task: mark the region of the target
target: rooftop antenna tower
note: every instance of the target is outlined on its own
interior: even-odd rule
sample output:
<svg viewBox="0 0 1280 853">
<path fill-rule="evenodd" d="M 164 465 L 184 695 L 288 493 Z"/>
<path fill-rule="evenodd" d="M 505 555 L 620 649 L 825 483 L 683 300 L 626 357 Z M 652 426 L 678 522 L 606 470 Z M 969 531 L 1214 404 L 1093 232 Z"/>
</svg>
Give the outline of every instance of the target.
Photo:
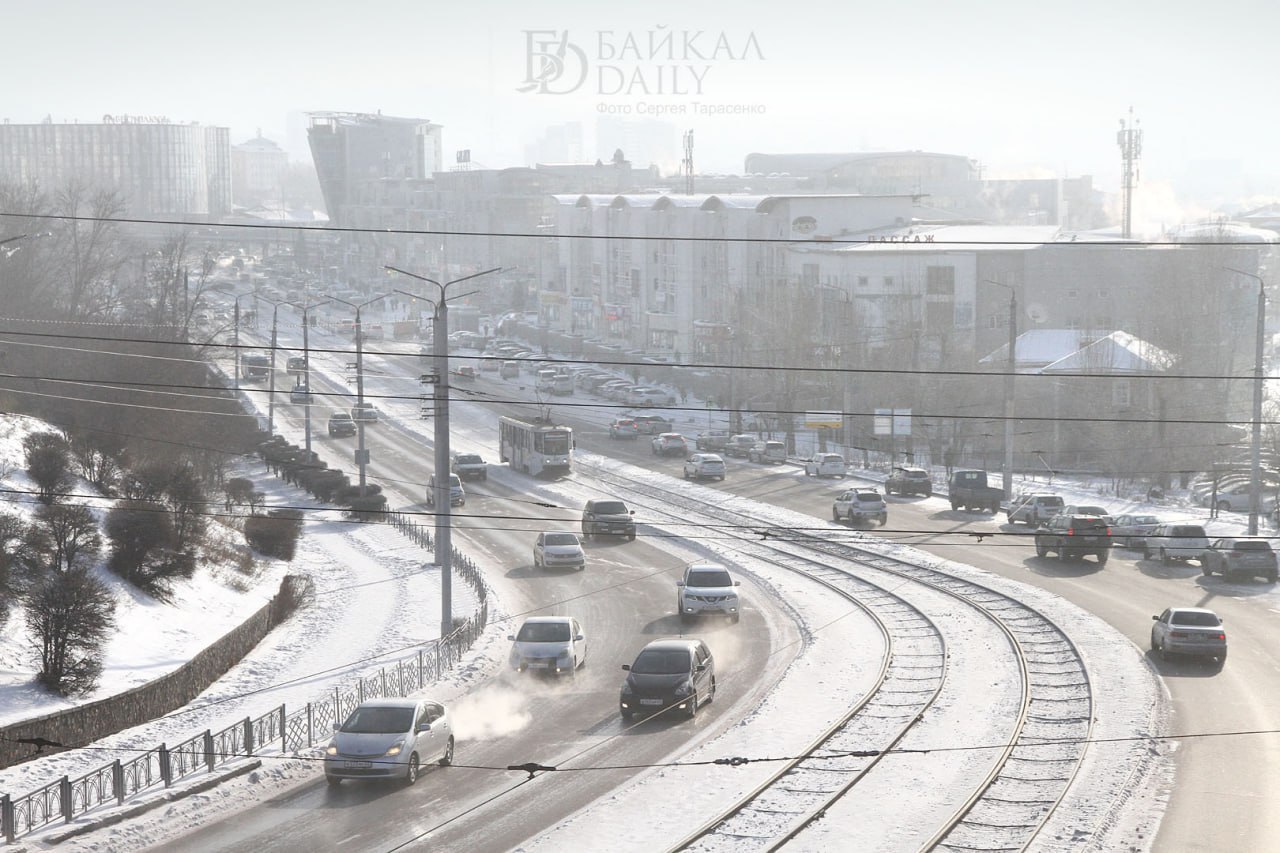
<svg viewBox="0 0 1280 853">
<path fill-rule="evenodd" d="M 1142 130 L 1138 128 L 1139 121 L 1134 118 L 1132 107 L 1129 107 L 1128 121 L 1122 118 L 1120 122 L 1120 129 L 1117 134 L 1117 142 L 1122 154 L 1123 202 L 1123 239 L 1131 239 L 1132 199 L 1133 189 L 1139 177 L 1137 163 L 1141 156 L 1142 140 Z"/>
<path fill-rule="evenodd" d="M 694 145 L 693 130 L 688 130 L 683 135 L 684 158 L 682 161 L 682 168 L 685 178 L 685 193 L 691 195 L 695 193 L 693 151 Z"/>
</svg>

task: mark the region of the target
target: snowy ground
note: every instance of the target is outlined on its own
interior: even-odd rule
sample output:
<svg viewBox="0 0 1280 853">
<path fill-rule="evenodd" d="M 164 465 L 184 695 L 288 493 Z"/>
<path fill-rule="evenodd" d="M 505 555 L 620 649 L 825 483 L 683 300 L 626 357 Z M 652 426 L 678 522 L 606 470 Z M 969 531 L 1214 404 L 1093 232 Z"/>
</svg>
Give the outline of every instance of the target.
<svg viewBox="0 0 1280 853">
<path fill-rule="evenodd" d="M 317 578 L 316 608 L 278 630 L 192 708 L 108 740 L 96 751 L 81 750 L 0 772 L 0 790 L 20 793 L 59 775 L 110 760 L 117 750 L 173 741 L 285 702 L 292 705 L 328 692 L 352 662 L 381 655 L 390 660 L 401 646 L 435 637 L 438 612 L 420 603 L 438 601 L 435 576 L 420 570 L 430 557 L 410 547 L 390 529 L 311 522 L 291 571 L 308 571 Z M 671 825 L 651 818 L 687 810 L 688 792 L 696 789 L 719 801 L 749 787 L 754 770 L 657 770 L 625 791 L 605 793 L 598 802 L 527 846 L 531 849 L 590 849 L 604 836 L 643 850 L 670 838 Z M 1125 688 L 1100 698 L 1097 738 L 1152 733 L 1164 699 L 1158 684 L 1133 645 L 1093 617 L 1047 593 L 955 564 L 947 564 L 952 571 L 970 574 L 1033 603 L 1080 641 L 1091 669 L 1116 674 Z M 823 656 L 847 657 L 845 647 L 826 652 L 820 642 L 812 644 L 762 710 L 687 758 L 761 754 L 761 743 L 782 754 L 800 732 L 814 732 L 832 712 L 828 706 L 808 701 L 813 695 L 846 694 L 862 689 L 865 672 Z M 83 839 L 82 849 L 125 850 L 191 825 L 197 813 L 246 807 L 279 790 L 314 779 L 318 770 L 304 760 L 269 759 L 262 769 L 212 791 Z M 1159 756 L 1108 747 L 1095 749 L 1082 772 L 1089 778 L 1078 788 L 1098 792 L 1096 799 L 1074 804 L 1071 820 L 1116 833 L 1108 837 L 1131 843 L 1136 827 L 1152 838 L 1161 804 L 1134 799 L 1122 815 L 1091 809 L 1091 802 L 1111 802 L 1104 795 L 1126 785 L 1138 790 L 1137 778 L 1167 770 Z M 468 658 L 469 663 L 430 692 L 446 701 L 461 700 L 499 666 L 506 653 L 505 630 L 491 630 Z M 453 409 L 456 448 L 494 454 L 494 418 L 486 408 L 457 402 Z M 1052 491 L 1105 505 L 1116 511 L 1150 511 L 1165 517 L 1203 519 L 1207 511 L 1104 502 L 1088 487 L 1055 482 Z M 379 401 L 384 420 L 427 438 L 432 423 L 419 419 L 415 398 Z M 483 736 L 486 726 L 521 725 L 518 705 L 504 706 L 510 697 L 489 695 L 484 705 L 498 713 L 474 715 L 480 727 L 469 736 Z M 385 356 L 369 356 L 368 366 L 396 378 L 370 379 L 368 392 L 402 395 L 407 375 Z M 592 493 L 586 483 L 533 488 L 541 496 L 570 506 Z M 805 631 L 819 636 L 832 615 L 818 602 L 797 610 Z M 755 503 L 751 509 L 772 523 L 813 525 L 813 519 Z M 313 368 L 341 383 L 345 356 L 331 353 L 313 360 Z M 598 459 L 638 480 L 682 487 L 666 476 Z M 758 568 L 755 582 L 790 594 L 796 580 L 767 576 Z M 1240 527 L 1234 518 L 1213 522 L 1211 535 L 1224 535 Z M 313 333 L 312 345 L 337 346 L 347 339 Z M 497 564 L 488 566 L 500 601 L 503 576 Z M 684 414 L 681 430 L 696 434 L 699 419 Z M 279 491 L 281 501 L 298 504 L 306 496 Z M 1068 839 L 1081 827 L 1052 827 Z M 402 608 L 408 593 L 416 602 L 412 616 Z M 903 546 L 884 546 L 897 556 L 913 553 Z M 914 555 L 932 566 L 943 563 L 935 557 Z M 470 612 L 469 603 L 455 602 L 455 612 Z M 368 630 L 371 623 L 390 627 L 386 631 Z M 455 595 L 466 591 L 465 585 L 455 584 Z"/>
</svg>

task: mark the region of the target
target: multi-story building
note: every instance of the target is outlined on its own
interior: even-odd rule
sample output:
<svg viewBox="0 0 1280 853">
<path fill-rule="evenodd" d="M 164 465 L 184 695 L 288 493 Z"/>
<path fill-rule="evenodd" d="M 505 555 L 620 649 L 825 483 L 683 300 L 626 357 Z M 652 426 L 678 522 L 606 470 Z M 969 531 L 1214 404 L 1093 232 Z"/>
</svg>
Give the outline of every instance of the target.
<svg viewBox="0 0 1280 853">
<path fill-rule="evenodd" d="M 58 188 L 78 182 L 91 187 L 117 190 L 124 198 L 130 215 L 201 219 L 221 217 L 232 209 L 231 152 L 228 128 L 174 123 L 163 117 L 104 116 L 102 123 L 68 124 L 0 124 L 0 180 Z"/>
<path fill-rule="evenodd" d="M 274 142 L 263 137 L 260 135 L 241 144 L 233 145 L 231 150 L 233 200 L 238 206 L 247 207 L 268 203 L 282 204 L 284 179 L 288 169 L 288 154 Z"/>
</svg>

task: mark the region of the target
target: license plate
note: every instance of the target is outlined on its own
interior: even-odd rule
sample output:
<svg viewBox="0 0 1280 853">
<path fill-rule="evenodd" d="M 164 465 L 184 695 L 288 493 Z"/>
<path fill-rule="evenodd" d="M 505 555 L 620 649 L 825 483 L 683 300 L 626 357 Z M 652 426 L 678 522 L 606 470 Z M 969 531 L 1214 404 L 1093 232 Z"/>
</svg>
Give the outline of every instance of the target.
<svg viewBox="0 0 1280 853">
<path fill-rule="evenodd" d="M 371 761 L 344 761 L 344 768 L 349 769 L 371 769 L 372 765 Z"/>
<path fill-rule="evenodd" d="M 532 661 L 527 664 L 531 668 L 545 668 L 549 666 L 549 663 L 545 661 Z"/>
<path fill-rule="evenodd" d="M 663 700 L 655 698 L 642 698 L 638 701 L 640 705 L 653 706 L 661 705 Z"/>
</svg>

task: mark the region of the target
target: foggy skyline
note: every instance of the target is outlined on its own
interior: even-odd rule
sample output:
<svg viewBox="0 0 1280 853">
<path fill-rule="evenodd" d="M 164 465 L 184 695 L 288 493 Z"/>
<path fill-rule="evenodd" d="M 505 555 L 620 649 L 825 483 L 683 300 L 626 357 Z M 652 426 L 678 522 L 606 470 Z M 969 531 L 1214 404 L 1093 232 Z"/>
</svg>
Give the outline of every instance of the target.
<svg viewBox="0 0 1280 853">
<path fill-rule="evenodd" d="M 1004 1 L 968 7 L 932 2 L 905 7 L 812 3 L 793 16 L 756 1 L 735 5 L 732 16 L 662 1 L 634 10 L 569 2 L 534 8 L 491 2 L 444 6 L 393 1 L 363 4 L 356 19 L 288 0 L 261 6 L 239 0 L 174 15 L 171 5 L 139 0 L 107 5 L 59 1 L 11 9 L 6 16 L 11 42 L 0 64 L 13 85 L 0 118 L 15 122 L 100 122 L 103 115 L 149 115 L 230 127 L 234 143 L 262 134 L 285 146 L 295 160 L 308 154 L 296 125 L 305 111 L 377 112 L 425 118 L 443 125 L 446 169 L 459 149 L 470 149 L 473 161 L 493 168 L 522 164 L 525 147 L 552 125 L 575 121 L 590 129 L 602 114 L 626 120 L 656 119 L 696 133 L 695 166 L 702 172 L 740 172 L 747 152 L 921 150 L 965 155 L 979 161 L 986 176 L 1094 176 L 1096 187 L 1115 192 L 1121 177 L 1115 132 L 1131 104 L 1146 136 L 1140 173 L 1150 201 L 1163 193 L 1227 199 L 1280 192 L 1280 172 L 1268 157 L 1277 121 L 1266 105 L 1270 37 L 1280 16 L 1275 10 L 1230 3 L 1210 17 L 1188 3 L 1113 6 L 1090 2 L 1067 9 L 1034 9 Z M 746 115 L 694 114 L 694 104 L 747 105 Z M 564 67 L 549 75 L 544 61 L 559 38 Z M 531 91 L 530 68 L 543 70 L 546 91 Z M 728 49 L 709 56 L 722 32 Z M 685 114 L 653 114 L 654 109 L 685 108 Z M 622 56 L 631 37 L 638 51 Z"/>
</svg>

